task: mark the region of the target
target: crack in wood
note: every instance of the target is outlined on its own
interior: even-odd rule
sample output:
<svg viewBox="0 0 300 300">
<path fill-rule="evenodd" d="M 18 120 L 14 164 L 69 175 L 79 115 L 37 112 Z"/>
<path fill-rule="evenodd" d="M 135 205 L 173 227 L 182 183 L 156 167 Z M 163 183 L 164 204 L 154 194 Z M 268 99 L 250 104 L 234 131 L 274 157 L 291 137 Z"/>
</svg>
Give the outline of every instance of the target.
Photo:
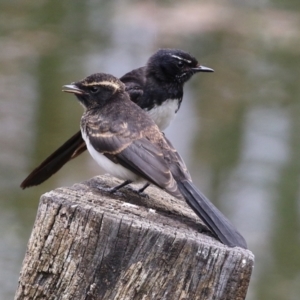
<svg viewBox="0 0 300 300">
<path fill-rule="evenodd" d="M 186 300 L 234 299 L 241 300 L 245 298 L 254 262 L 254 255 L 248 250 L 237 248 L 229 248 L 214 239 L 206 228 L 184 202 L 173 198 L 158 189 L 151 187 L 147 188 L 148 198 L 141 198 L 126 189 L 119 195 L 110 195 L 94 189 L 95 185 L 104 184 L 109 187 L 116 185 L 118 181 L 112 177 L 100 176 L 69 188 L 60 188 L 45 194 L 41 198 L 39 208 L 20 275 L 19 286 L 14 300 L 40 299 L 89 300 L 101 299 L 106 300 L 140 300 L 145 299 Z"/>
</svg>

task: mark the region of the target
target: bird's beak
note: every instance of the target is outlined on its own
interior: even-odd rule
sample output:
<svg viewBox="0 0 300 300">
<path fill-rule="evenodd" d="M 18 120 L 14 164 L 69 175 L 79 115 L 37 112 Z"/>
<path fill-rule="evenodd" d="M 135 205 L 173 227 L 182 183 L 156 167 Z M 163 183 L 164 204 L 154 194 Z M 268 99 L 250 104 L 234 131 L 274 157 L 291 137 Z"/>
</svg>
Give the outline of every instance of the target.
<svg viewBox="0 0 300 300">
<path fill-rule="evenodd" d="M 84 92 L 75 85 L 73 84 L 69 84 L 71 85 L 65 85 L 62 87 L 62 91 L 64 92 L 76 94 L 82 95 Z"/>
<path fill-rule="evenodd" d="M 200 65 L 195 68 L 191 68 L 195 71 L 198 72 L 214 72 L 214 70 L 210 68 Z"/>
</svg>

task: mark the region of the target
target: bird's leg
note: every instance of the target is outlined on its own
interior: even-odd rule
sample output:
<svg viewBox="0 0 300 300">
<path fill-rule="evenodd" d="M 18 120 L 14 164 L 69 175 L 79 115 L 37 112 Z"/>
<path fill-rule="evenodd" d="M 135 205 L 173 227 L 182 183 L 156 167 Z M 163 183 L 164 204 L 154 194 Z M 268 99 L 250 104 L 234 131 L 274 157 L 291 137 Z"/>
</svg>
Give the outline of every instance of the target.
<svg viewBox="0 0 300 300">
<path fill-rule="evenodd" d="M 127 180 L 122 183 L 114 187 L 110 188 L 104 188 L 100 186 L 96 187 L 99 189 L 113 194 L 114 193 L 116 192 L 123 187 L 133 182 L 131 180 Z"/>
<path fill-rule="evenodd" d="M 145 190 L 150 184 L 147 182 L 143 187 L 137 190 L 137 191 L 139 194 L 143 194 Z"/>
<path fill-rule="evenodd" d="M 143 186 L 143 187 L 137 190 L 131 187 L 128 187 L 128 189 L 129 189 L 133 192 L 139 195 L 140 196 L 144 197 L 148 197 L 148 196 L 145 192 L 144 194 L 144 190 L 151 184 L 147 183 Z"/>
</svg>

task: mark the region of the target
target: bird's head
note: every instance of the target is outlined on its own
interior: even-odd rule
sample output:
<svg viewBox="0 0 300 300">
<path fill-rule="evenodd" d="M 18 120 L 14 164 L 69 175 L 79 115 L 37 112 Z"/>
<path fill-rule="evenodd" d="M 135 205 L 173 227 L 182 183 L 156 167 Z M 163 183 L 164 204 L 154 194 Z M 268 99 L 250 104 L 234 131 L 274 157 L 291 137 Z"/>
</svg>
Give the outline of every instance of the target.
<svg viewBox="0 0 300 300">
<path fill-rule="evenodd" d="M 189 80 L 194 73 L 201 72 L 214 72 L 214 70 L 210 68 L 205 67 L 199 64 L 195 57 L 184 51 L 176 49 L 159 49 L 154 55 L 149 58 L 147 65 L 147 70 L 148 74 L 153 76 L 158 79 L 167 82 L 172 82 L 183 83 Z"/>
<path fill-rule="evenodd" d="M 125 86 L 120 80 L 113 76 L 108 74 L 100 73 L 95 74 L 91 75 L 80 81 L 72 83 L 69 85 L 64 85 L 62 91 L 75 94 L 82 105 L 87 109 L 95 107 L 103 106 L 107 103 L 117 94 L 121 93 L 125 91 Z"/>
</svg>

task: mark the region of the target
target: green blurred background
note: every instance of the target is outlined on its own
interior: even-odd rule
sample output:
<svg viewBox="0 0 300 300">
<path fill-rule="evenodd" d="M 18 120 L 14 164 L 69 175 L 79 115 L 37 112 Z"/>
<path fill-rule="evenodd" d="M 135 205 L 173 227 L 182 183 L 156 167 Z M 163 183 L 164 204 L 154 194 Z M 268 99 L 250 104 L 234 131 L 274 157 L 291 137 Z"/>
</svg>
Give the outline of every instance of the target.
<svg viewBox="0 0 300 300">
<path fill-rule="evenodd" d="M 0 176 L 0 299 L 12 299 L 17 285 L 19 273 L 41 194 L 62 185 L 67 186 L 94 176 L 101 172 L 87 153 L 70 163 L 43 185 L 23 191 L 18 186 L 31 170 L 78 129 L 82 110 L 73 96 L 61 92 L 61 86 L 80 79 L 94 72 L 105 72 L 120 76 L 130 70 L 144 65 L 151 54 L 161 47 L 179 48 L 191 52 L 204 65 L 215 69 L 215 73 L 195 75 L 185 87 L 185 95 L 181 111 L 166 133 L 182 154 L 198 187 L 226 214 L 245 236 L 257 260 L 246 300 L 261 299 L 265 300 L 300 299 L 300 235 L 299 231 L 300 133 L 300 2 L 295 0 L 207 1 L 46 1 L 2 1 L 0 5 Z"/>
</svg>

